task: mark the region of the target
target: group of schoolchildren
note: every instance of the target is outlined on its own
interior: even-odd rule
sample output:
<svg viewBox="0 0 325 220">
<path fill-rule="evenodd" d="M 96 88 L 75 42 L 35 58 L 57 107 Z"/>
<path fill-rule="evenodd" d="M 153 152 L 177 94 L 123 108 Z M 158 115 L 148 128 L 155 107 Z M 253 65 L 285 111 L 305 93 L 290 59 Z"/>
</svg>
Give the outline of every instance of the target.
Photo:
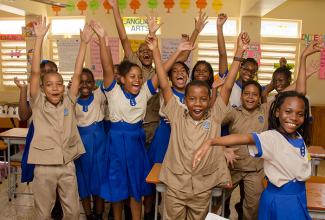
<svg viewBox="0 0 325 220">
<path fill-rule="evenodd" d="M 306 57 L 321 50 L 317 42 L 310 44 L 301 55 L 297 81 L 291 84 L 291 72 L 286 65 L 286 61 L 281 59 L 282 66 L 274 72 L 272 82 L 263 87 L 255 80 L 258 69 L 258 63 L 253 58 L 243 59 L 243 55 L 250 41 L 249 36 L 245 31 L 239 34 L 233 63 L 228 71 L 226 48 L 222 28 L 228 17 L 224 14 L 218 15 L 217 24 L 220 80 L 215 80 L 211 64 L 205 61 L 198 61 L 194 67 L 190 78 L 189 67 L 184 63 L 195 46 L 196 38 L 206 24 L 207 17 L 201 14 L 195 21 L 195 28 L 191 36 L 182 35 L 182 40 L 175 52 L 166 62 L 162 62 L 155 33 L 163 23 L 157 24 L 155 15 L 147 16 L 149 31 L 144 43 L 139 46 L 136 55 L 132 50 L 120 14 L 117 0 L 108 0 L 112 7 L 117 28 L 126 59 L 118 65 L 113 64 L 107 33 L 98 22 L 92 21 L 80 31 L 81 43 L 69 89 L 65 91 L 63 80 L 54 62 L 46 60 L 41 62 L 42 43 L 50 25 L 46 25 L 46 19 L 39 16 L 34 24 L 35 42 L 31 73 L 29 101 L 27 103 L 27 85 L 14 80 L 21 89 L 19 114 L 22 120 L 27 120 L 33 115 L 26 142 L 22 166 L 22 181 L 33 182 L 33 191 L 35 203 L 35 219 L 50 219 L 56 209 L 62 207 L 64 219 L 79 219 L 79 197 L 88 219 L 102 219 L 105 199 L 112 203 L 109 219 L 121 220 L 125 208 L 125 219 L 140 219 L 144 204 L 144 220 L 152 219 L 153 202 L 155 197 L 155 188 L 145 180 L 155 163 L 162 163 L 159 178 L 167 186 L 164 204 L 166 219 L 205 219 L 208 212 L 212 188 L 223 182 L 232 180 L 233 188 L 226 191 L 226 198 L 230 198 L 233 189 L 240 185 L 244 191 L 241 197 L 239 217 L 245 219 L 310 219 L 307 208 L 305 182 L 310 176 L 310 165 L 307 148 L 309 141 L 309 103 L 306 97 L 306 78 L 318 70 L 319 64 L 312 62 L 306 69 Z M 95 33 L 99 37 L 100 55 L 103 71 L 103 82 L 97 89 L 92 71 L 83 67 L 87 45 Z M 274 97 L 267 96 L 274 88 L 279 93 Z M 268 184 L 264 191 L 262 182 L 267 176 Z M 225 214 L 230 214 L 228 201 Z M 220 201 L 216 200 L 213 205 L 220 206 Z M 91 210 L 91 197 L 95 205 Z M 222 85 L 221 93 L 217 90 Z M 155 67 L 151 66 L 154 59 Z"/>
</svg>

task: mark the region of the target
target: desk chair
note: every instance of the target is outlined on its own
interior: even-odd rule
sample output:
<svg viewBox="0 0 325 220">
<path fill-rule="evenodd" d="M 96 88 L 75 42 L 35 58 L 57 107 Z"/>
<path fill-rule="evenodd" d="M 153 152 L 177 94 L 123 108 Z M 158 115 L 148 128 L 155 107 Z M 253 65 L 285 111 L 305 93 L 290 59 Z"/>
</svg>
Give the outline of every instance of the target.
<svg viewBox="0 0 325 220">
<path fill-rule="evenodd" d="M 7 163 L 6 154 L 6 150 L 8 146 L 9 145 L 3 142 L 5 141 L 1 140 L 0 141 L 0 150 L 3 151 L 3 156 L 0 156 L 1 157 L 4 159 L 5 176 L 5 179 L 7 179 L 7 168 L 6 161 Z M 1 170 L 0 173 L 0 184 L 2 184 Z"/>
</svg>

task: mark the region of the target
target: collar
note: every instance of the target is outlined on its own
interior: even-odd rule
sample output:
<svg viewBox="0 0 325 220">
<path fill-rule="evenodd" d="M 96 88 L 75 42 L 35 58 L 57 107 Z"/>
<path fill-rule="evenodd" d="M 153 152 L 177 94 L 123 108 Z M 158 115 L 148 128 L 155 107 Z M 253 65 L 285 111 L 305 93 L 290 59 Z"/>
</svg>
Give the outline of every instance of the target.
<svg viewBox="0 0 325 220">
<path fill-rule="evenodd" d="M 293 147 L 300 149 L 300 153 L 303 158 L 305 155 L 305 154 L 307 147 L 306 147 L 303 139 L 299 133 L 297 132 L 296 131 L 295 136 L 299 138 L 297 139 L 293 139 L 284 134 L 283 134 L 284 136 Z"/>
<path fill-rule="evenodd" d="M 196 125 L 197 125 L 198 125 L 202 122 L 206 120 L 211 116 L 211 111 L 213 110 L 209 109 L 208 109 L 204 115 L 200 120 L 198 123 L 199 124 L 196 124 L 194 120 L 189 113 L 189 110 L 188 109 L 184 109 L 184 112 L 183 117 L 187 120 L 189 120 Z"/>
<path fill-rule="evenodd" d="M 184 101 L 185 93 L 181 93 L 177 91 L 172 87 L 171 86 L 173 93 L 174 94 L 178 97 L 179 97 L 181 103 L 184 104 L 186 103 Z"/>
<path fill-rule="evenodd" d="M 134 95 L 130 93 L 127 93 L 124 89 L 123 87 L 120 87 L 124 94 L 126 98 L 130 100 L 130 104 L 131 106 L 135 106 L 137 104 L 135 98 L 139 95 L 140 91 L 138 94 Z"/>
<path fill-rule="evenodd" d="M 84 112 L 88 112 L 88 107 L 92 102 L 94 99 L 94 97 L 93 92 L 89 98 L 85 100 L 81 100 L 80 96 L 77 101 L 78 104 L 82 106 L 83 106 L 83 110 Z"/>
<path fill-rule="evenodd" d="M 243 105 L 240 106 L 235 108 L 237 109 L 237 110 L 242 112 L 244 114 L 249 116 L 253 116 L 257 114 L 260 110 L 260 105 L 258 105 L 258 106 L 254 111 L 252 115 L 250 115 L 248 111 L 243 107 Z"/>
<path fill-rule="evenodd" d="M 44 95 L 45 101 L 45 105 L 51 108 L 57 108 L 63 105 L 64 96 L 63 95 L 60 101 L 57 106 L 56 106 L 49 102 L 45 94 Z"/>
<path fill-rule="evenodd" d="M 237 81 L 234 82 L 242 89 L 242 84 L 241 84 Z"/>
</svg>

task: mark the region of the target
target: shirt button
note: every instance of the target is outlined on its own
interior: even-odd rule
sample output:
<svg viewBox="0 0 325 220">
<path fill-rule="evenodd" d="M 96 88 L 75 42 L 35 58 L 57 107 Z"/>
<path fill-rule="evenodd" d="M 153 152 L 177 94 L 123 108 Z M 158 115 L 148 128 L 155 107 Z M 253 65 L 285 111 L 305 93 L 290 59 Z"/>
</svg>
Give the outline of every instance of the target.
<svg viewBox="0 0 325 220">
<path fill-rule="evenodd" d="M 293 181 L 295 184 L 296 180 L 296 179 L 294 179 Z"/>
</svg>

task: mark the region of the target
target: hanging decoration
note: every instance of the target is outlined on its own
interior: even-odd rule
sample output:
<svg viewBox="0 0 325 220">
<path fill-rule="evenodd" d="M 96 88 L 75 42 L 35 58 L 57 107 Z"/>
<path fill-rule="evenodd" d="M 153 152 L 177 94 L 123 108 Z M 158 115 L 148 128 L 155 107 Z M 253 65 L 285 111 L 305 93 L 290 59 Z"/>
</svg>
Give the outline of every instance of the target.
<svg viewBox="0 0 325 220">
<path fill-rule="evenodd" d="M 191 4 L 189 0 L 182 0 L 178 3 L 180 4 L 180 8 L 183 8 L 183 12 L 181 13 L 187 13 L 185 9 L 188 9 L 190 5 Z"/>
<path fill-rule="evenodd" d="M 33 54 L 34 50 L 34 46 L 33 44 L 32 49 L 30 49 L 27 53 L 27 59 L 29 64 L 32 65 Z"/>
<path fill-rule="evenodd" d="M 206 0 L 197 0 L 196 3 L 198 9 L 199 7 L 200 11 L 197 13 L 201 13 L 202 11 L 202 9 L 206 8 L 207 3 Z"/>
<path fill-rule="evenodd" d="M 83 11 L 87 9 L 87 5 L 88 6 L 86 2 L 82 0 L 83 1 L 78 2 L 77 6 L 79 11 L 80 10 L 81 10 L 81 14 L 79 15 L 83 15 Z"/>
<path fill-rule="evenodd" d="M 26 37 L 35 37 L 35 34 L 33 22 L 31 22 L 25 25 L 27 26 L 23 27 L 22 28 L 22 35 Z"/>
<path fill-rule="evenodd" d="M 212 3 L 212 8 L 216 10 L 216 13 L 214 14 L 219 14 L 218 10 L 220 10 L 223 6 L 223 4 L 221 0 L 214 0 Z"/>
<path fill-rule="evenodd" d="M 72 15 L 72 11 L 74 10 L 76 5 L 75 4 L 73 1 L 68 1 L 66 4 L 70 6 L 65 8 L 65 9 L 70 12 L 69 15 Z"/>
<path fill-rule="evenodd" d="M 109 4 L 107 0 L 105 0 L 105 2 L 103 4 L 104 8 L 107 9 L 107 10 L 106 14 L 110 14 L 109 9 L 112 9 L 111 5 Z"/>
<path fill-rule="evenodd" d="M 56 15 L 54 16 L 58 16 L 58 12 L 61 11 L 61 7 L 55 6 L 53 4 L 52 9 L 55 13 L 56 11 Z"/>
<path fill-rule="evenodd" d="M 10 55 L 12 59 L 14 56 L 17 56 L 18 59 L 21 55 L 21 50 L 18 50 L 18 49 L 17 45 L 14 52 L 12 49 Z"/>
<path fill-rule="evenodd" d="M 131 9 L 135 10 L 134 11 L 133 15 L 134 14 L 137 14 L 136 11 L 137 8 L 138 10 L 141 4 L 138 0 L 132 0 L 129 5 L 130 5 Z"/>
<path fill-rule="evenodd" d="M 153 9 L 156 8 L 157 8 L 158 4 L 159 6 L 158 0 L 149 0 L 147 3 L 149 8 L 151 8 L 152 12 L 154 12 Z"/>
<path fill-rule="evenodd" d="M 24 36 L 21 34 L 0 34 L 0 40 L 6 40 L 21 41 L 25 41 L 25 36 Z"/>
<path fill-rule="evenodd" d="M 91 14 L 95 15 L 95 10 L 97 10 L 99 6 L 99 3 L 95 0 L 93 0 L 89 2 L 89 9 L 90 9 L 94 12 Z"/>
<path fill-rule="evenodd" d="M 119 8 L 121 11 L 120 13 L 122 14 L 123 13 L 123 9 L 125 9 L 127 5 L 127 4 L 126 0 L 118 0 L 118 4 Z"/>
<path fill-rule="evenodd" d="M 173 0 L 165 0 L 163 4 L 165 5 L 163 6 L 169 10 L 165 13 L 171 13 L 170 10 L 170 9 L 174 7 L 175 3 Z"/>
</svg>

